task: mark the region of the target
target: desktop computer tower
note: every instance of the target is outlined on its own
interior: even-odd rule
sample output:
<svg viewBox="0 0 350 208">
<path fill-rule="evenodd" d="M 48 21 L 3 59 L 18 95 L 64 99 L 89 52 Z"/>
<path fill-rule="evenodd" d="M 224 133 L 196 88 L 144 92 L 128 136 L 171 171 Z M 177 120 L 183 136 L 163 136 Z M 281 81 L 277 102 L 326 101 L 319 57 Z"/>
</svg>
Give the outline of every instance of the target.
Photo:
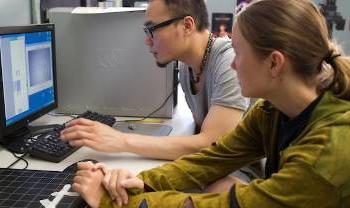
<svg viewBox="0 0 350 208">
<path fill-rule="evenodd" d="M 70 7 L 89 6 L 97 6 L 98 4 L 97 0 L 39 0 L 39 8 L 35 8 L 38 9 L 40 12 L 40 19 L 41 23 L 45 23 L 49 21 L 47 17 L 47 11 L 52 8 L 59 7 Z"/>
<path fill-rule="evenodd" d="M 145 10 L 101 13 L 72 13 L 73 8 L 55 8 L 48 11 L 50 22 L 55 24 L 56 33 L 58 98 L 58 113 L 78 114 L 88 110 L 96 111 L 105 114 L 119 116 L 134 116 L 138 117 L 145 116 L 155 110 L 170 96 L 170 98 L 160 110 L 151 117 L 163 117 L 168 118 L 172 117 L 174 100 L 172 95 L 174 88 L 174 72 L 172 63 L 165 68 L 156 67 L 155 61 L 144 42 L 145 35 L 142 29 Z"/>
</svg>

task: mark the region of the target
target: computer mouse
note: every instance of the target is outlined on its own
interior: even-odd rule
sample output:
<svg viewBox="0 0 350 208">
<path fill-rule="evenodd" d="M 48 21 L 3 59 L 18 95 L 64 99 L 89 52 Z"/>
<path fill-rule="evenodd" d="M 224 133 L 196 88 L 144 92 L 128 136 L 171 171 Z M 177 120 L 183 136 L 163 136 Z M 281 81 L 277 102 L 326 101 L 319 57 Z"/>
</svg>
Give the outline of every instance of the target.
<svg viewBox="0 0 350 208">
<path fill-rule="evenodd" d="M 78 169 L 77 164 L 80 162 L 86 162 L 90 161 L 95 164 L 99 162 L 98 161 L 93 159 L 83 159 L 85 160 L 81 160 L 70 165 L 63 170 L 63 172 L 68 173 L 75 173 Z"/>
</svg>

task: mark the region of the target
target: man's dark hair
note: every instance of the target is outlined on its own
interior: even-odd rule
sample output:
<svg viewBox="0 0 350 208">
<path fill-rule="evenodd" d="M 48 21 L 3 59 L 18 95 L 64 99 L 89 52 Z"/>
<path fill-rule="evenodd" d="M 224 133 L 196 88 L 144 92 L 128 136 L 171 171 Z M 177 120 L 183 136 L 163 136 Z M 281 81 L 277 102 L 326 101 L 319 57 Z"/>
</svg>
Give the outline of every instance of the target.
<svg viewBox="0 0 350 208">
<path fill-rule="evenodd" d="M 188 15 L 193 17 L 195 21 L 197 31 L 201 31 L 209 28 L 208 12 L 207 10 L 206 3 L 202 0 L 162 0 L 166 3 L 165 4 L 169 10 L 172 17 L 176 17 L 184 15 Z"/>
</svg>

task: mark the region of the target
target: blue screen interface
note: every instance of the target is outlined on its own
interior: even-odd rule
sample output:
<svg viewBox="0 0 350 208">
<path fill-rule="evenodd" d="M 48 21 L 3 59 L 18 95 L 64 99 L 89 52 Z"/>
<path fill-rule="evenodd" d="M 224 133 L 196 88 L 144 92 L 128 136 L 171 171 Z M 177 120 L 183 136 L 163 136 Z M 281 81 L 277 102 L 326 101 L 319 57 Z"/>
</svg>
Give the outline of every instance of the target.
<svg viewBox="0 0 350 208">
<path fill-rule="evenodd" d="M 6 126 L 8 126 L 37 112 L 55 102 L 55 97 L 53 77 L 53 59 L 52 36 L 51 31 L 44 31 L 42 32 L 37 32 L 13 34 L 0 35 L 0 55 L 2 74 L 3 91 L 5 108 Z"/>
</svg>

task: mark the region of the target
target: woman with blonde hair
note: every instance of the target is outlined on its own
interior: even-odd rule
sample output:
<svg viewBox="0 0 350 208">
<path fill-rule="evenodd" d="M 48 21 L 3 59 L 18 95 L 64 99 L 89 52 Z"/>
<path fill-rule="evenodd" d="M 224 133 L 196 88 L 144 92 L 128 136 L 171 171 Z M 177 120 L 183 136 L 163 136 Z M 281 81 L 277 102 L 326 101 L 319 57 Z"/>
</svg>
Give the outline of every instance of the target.
<svg viewBox="0 0 350 208">
<path fill-rule="evenodd" d="M 124 204 L 124 207 L 235 207 L 249 208 L 264 207 L 274 208 L 295 207 L 350 207 L 350 59 L 343 54 L 334 42 L 329 39 L 326 23 L 318 8 L 309 0 L 261 0 L 251 3 L 238 14 L 233 29 L 232 44 L 236 52 L 232 66 L 237 72 L 244 96 L 261 98 L 245 116 L 241 123 L 231 132 L 219 140 L 215 146 L 204 149 L 199 153 L 183 157 L 176 161 L 157 168 L 142 172 L 137 177 L 125 170 L 118 169 L 102 173 L 96 165 L 84 163 L 79 165 L 80 169 L 75 178 L 74 188 L 93 206 L 110 207 Z M 233 180 L 221 185 L 222 193 L 187 193 L 195 188 L 202 190 L 219 179 L 247 164 L 251 163 L 263 157 L 267 158 L 265 179 L 255 179 L 248 184 Z"/>
</svg>

